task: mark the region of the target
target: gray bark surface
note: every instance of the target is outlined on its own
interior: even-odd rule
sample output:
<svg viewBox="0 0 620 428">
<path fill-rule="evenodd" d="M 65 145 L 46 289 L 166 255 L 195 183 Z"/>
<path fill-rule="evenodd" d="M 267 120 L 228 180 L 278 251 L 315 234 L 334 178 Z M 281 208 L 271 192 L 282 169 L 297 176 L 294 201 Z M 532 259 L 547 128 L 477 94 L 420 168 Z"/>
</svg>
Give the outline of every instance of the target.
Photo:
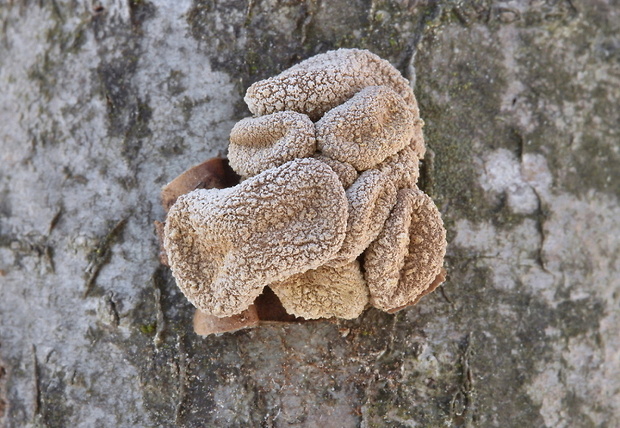
<svg viewBox="0 0 620 428">
<path fill-rule="evenodd" d="M 0 3 L 0 427 L 258 426 L 361 427 L 620 427 L 620 4 L 613 0 L 452 1 L 378 0 L 333 1 L 5 0 Z M 201 339 L 191 331 L 193 309 L 177 289 L 167 268 L 160 265 L 153 221 L 163 219 L 159 188 L 190 166 L 226 151 L 228 134 L 236 121 L 248 115 L 242 96 L 250 83 L 274 74 L 309 56 L 337 47 L 364 47 L 393 62 L 415 85 L 430 154 L 424 162 L 421 185 L 438 204 L 448 230 L 447 283 L 417 305 L 391 316 L 371 308 L 357 320 L 269 326 Z"/>
</svg>

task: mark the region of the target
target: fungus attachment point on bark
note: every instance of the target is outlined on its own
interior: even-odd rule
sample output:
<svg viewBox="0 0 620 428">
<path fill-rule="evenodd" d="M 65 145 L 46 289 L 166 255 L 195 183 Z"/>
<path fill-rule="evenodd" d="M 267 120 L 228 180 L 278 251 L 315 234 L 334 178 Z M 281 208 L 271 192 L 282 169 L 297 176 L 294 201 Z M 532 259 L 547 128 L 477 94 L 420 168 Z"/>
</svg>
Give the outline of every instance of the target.
<svg viewBox="0 0 620 428">
<path fill-rule="evenodd" d="M 156 224 L 163 246 L 162 262 L 169 265 L 179 288 L 198 310 L 194 319 L 194 330 L 201 335 L 228 332 L 272 322 L 295 322 L 323 318 L 355 318 L 370 305 L 390 313 L 416 303 L 445 280 L 443 261 L 446 246 L 445 231 L 437 206 L 417 186 L 420 159 L 424 157 L 425 149 L 418 107 L 409 83 L 386 61 L 365 50 L 341 49 L 312 57 L 274 77 L 255 83 L 248 89 L 245 100 L 254 116 L 240 121 L 231 131 L 229 153 L 230 165 L 223 159 L 212 159 L 187 171 L 164 188 L 161 199 L 168 214 L 165 223 Z"/>
</svg>

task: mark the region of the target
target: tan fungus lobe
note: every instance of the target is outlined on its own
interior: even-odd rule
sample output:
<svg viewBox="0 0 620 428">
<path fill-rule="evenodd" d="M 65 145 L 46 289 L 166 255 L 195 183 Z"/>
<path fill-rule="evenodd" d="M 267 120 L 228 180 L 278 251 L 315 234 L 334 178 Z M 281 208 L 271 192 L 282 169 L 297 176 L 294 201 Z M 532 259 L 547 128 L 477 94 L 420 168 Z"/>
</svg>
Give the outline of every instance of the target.
<svg viewBox="0 0 620 428">
<path fill-rule="evenodd" d="M 223 189 L 197 190 L 179 197 L 168 213 L 164 233 L 164 245 L 172 271 L 178 285 L 192 304 L 205 313 L 221 317 L 235 315 L 248 308 L 266 284 L 283 280 L 310 269 L 315 269 L 332 258 L 341 246 L 345 236 L 347 213 L 347 200 L 337 175 L 324 163 L 311 158 L 291 161 L 279 167 L 270 169 L 249 179 L 234 187 Z"/>
<path fill-rule="evenodd" d="M 243 177 L 250 177 L 270 168 L 278 166 L 297 158 L 303 158 L 311 156 L 316 151 L 316 141 L 314 124 L 306 115 L 290 111 L 286 111 L 258 117 L 245 118 L 237 123 L 231 131 L 228 158 L 233 169 Z"/>
<path fill-rule="evenodd" d="M 347 189 L 346 194 L 348 202 L 348 215 L 345 239 L 340 249 L 333 259 L 328 262 L 329 266 L 341 266 L 355 260 L 378 235 L 396 202 L 396 189 L 389 176 L 381 171 L 373 169 L 362 173 L 356 181 Z"/>
<path fill-rule="evenodd" d="M 368 248 L 364 254 L 365 277 L 369 287 L 372 305 L 384 311 L 390 311 L 412 304 L 431 287 L 438 285 L 435 281 L 439 276 L 443 282 L 443 262 L 446 246 L 446 235 L 440 215 L 433 201 L 419 189 L 403 189 L 398 192 L 396 205 L 378 237 Z"/>
<path fill-rule="evenodd" d="M 313 120 L 317 120 L 326 112 L 343 103 L 365 87 L 385 85 L 391 88 L 402 97 L 417 118 L 419 114 L 417 104 L 409 83 L 389 62 L 366 50 L 352 49 L 339 49 L 314 56 L 286 70 L 278 75 L 255 83 L 248 88 L 244 100 L 253 114 L 259 116 L 279 111 L 291 110 L 306 114 Z"/>
<path fill-rule="evenodd" d="M 163 207 L 166 213 L 180 196 L 194 190 L 204 188 L 216 188 L 221 189 L 233 186 L 239 182 L 239 177 L 232 169 L 226 159 L 215 157 L 190 168 L 163 187 L 160 195 Z M 154 221 L 156 232 L 160 245 L 160 251 L 159 258 L 161 263 L 166 266 L 169 266 L 168 257 L 163 247 L 164 231 L 164 223 L 158 221 Z"/>
<path fill-rule="evenodd" d="M 378 169 L 388 175 L 398 190 L 405 188 L 414 188 L 419 178 L 419 159 L 411 145 L 407 145 L 404 149 L 384 160 L 384 161 L 375 167 Z"/>
<path fill-rule="evenodd" d="M 317 147 L 325 155 L 340 161 L 349 163 L 359 171 L 363 171 L 371 168 L 406 147 L 413 139 L 416 126 L 419 126 L 415 116 L 401 97 L 387 86 L 371 86 L 360 91 L 345 103 L 329 111 L 316 123 Z"/>
<path fill-rule="evenodd" d="M 296 316 L 311 319 L 336 317 L 346 319 L 352 319 L 358 317 L 364 310 L 368 302 L 368 290 L 358 262 L 354 261 L 338 268 L 323 266 L 292 277 L 284 281 L 270 284 L 270 288 L 276 293 L 287 312 Z"/>
<path fill-rule="evenodd" d="M 355 181 L 358 177 L 358 172 L 354 167 L 347 163 L 338 161 L 327 156 L 316 153 L 313 157 L 327 164 L 338 176 L 342 184 L 345 189 L 349 188 Z"/>
</svg>

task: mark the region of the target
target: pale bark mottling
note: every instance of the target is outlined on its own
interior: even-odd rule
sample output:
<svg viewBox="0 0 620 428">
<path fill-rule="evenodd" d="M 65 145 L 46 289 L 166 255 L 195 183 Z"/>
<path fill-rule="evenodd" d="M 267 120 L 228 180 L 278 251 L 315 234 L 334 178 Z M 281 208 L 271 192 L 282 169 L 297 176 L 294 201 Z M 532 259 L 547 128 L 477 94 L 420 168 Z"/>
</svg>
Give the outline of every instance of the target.
<svg viewBox="0 0 620 428">
<path fill-rule="evenodd" d="M 13 0 L 0 4 L 0 364 L 0 424 L 9 427 L 221 426 L 424 427 L 451 426 L 620 427 L 620 4 L 613 0 L 569 1 L 318 1 Z M 392 316 L 372 309 L 356 320 L 266 327 L 202 339 L 191 332 L 193 309 L 177 289 L 167 268 L 160 266 L 153 222 L 164 217 L 158 198 L 161 187 L 188 167 L 225 151 L 233 123 L 250 114 L 242 100 L 248 86 L 315 54 L 337 47 L 367 48 L 390 61 L 415 83 L 428 149 L 420 184 L 438 205 L 448 230 L 447 283 L 417 305 Z"/>
</svg>

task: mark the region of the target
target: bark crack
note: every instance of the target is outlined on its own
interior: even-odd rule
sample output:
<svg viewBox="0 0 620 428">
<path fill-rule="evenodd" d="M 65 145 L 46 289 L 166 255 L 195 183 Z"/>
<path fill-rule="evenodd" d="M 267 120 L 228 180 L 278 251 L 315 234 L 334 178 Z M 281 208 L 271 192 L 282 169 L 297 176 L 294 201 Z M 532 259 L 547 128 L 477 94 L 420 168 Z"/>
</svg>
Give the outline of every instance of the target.
<svg viewBox="0 0 620 428">
<path fill-rule="evenodd" d="M 184 408 L 184 403 L 187 393 L 187 356 L 184 341 L 184 335 L 179 335 L 177 341 L 177 350 L 179 357 L 178 365 L 179 371 L 179 380 L 177 393 L 178 399 L 175 411 L 175 425 L 180 426 Z"/>
<path fill-rule="evenodd" d="M 41 416 L 41 398 L 40 375 L 40 370 L 37 355 L 36 345 L 32 344 L 31 347 L 32 354 L 34 390 L 34 404 L 33 415 L 35 419 Z"/>
<path fill-rule="evenodd" d="M 86 278 L 85 287 L 82 297 L 86 299 L 91 291 L 101 270 L 111 259 L 111 248 L 123 231 L 127 223 L 129 217 L 128 216 L 116 222 L 109 231 L 98 243 L 89 255 L 89 264 L 85 270 Z"/>
<path fill-rule="evenodd" d="M 544 224 L 547 219 L 547 214 L 544 208 L 544 203 L 542 198 L 540 194 L 537 189 L 532 186 L 531 187 L 537 199 L 538 204 L 537 209 L 535 214 L 536 218 L 536 225 L 539 233 L 540 239 L 539 245 L 537 251 L 536 257 L 536 261 L 544 272 L 551 273 L 547 268 L 545 259 L 544 258 L 544 246 L 546 238 L 546 234 Z"/>
<path fill-rule="evenodd" d="M 473 354 L 473 336 L 470 331 L 465 338 L 461 355 L 461 381 L 457 391 L 453 396 L 450 405 L 454 421 L 460 426 L 473 426 L 474 412 L 474 377 L 470 362 Z"/>
</svg>

